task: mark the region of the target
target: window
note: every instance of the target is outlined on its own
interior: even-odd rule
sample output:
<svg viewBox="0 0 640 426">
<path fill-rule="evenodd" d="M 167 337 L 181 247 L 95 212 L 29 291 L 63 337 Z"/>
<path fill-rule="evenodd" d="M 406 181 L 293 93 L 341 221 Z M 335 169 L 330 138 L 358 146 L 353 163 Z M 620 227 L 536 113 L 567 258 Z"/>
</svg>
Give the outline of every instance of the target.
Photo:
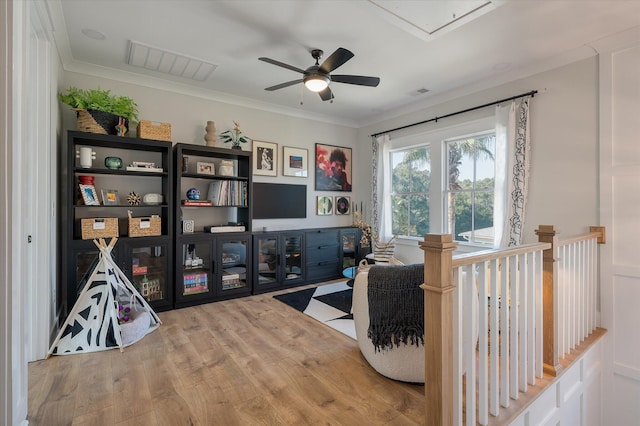
<svg viewBox="0 0 640 426">
<path fill-rule="evenodd" d="M 392 233 L 400 237 L 422 238 L 425 233 L 451 233 L 456 241 L 477 244 L 494 244 L 493 222 L 495 159 L 495 132 L 492 128 L 494 122 L 487 120 L 466 125 L 394 141 L 389 153 L 390 193 L 387 199 L 390 203 Z"/>
<path fill-rule="evenodd" d="M 419 237 L 429 232 L 429 192 L 431 184 L 430 149 L 427 146 L 390 153 L 391 172 L 391 192 L 392 234 L 400 236 L 415 236 Z"/>
<path fill-rule="evenodd" d="M 476 243 L 493 244 L 493 218 L 495 163 L 495 133 L 466 138 L 446 142 L 448 181 L 444 192 L 445 196 L 447 227 L 448 232 L 453 234 L 455 240 Z"/>
</svg>

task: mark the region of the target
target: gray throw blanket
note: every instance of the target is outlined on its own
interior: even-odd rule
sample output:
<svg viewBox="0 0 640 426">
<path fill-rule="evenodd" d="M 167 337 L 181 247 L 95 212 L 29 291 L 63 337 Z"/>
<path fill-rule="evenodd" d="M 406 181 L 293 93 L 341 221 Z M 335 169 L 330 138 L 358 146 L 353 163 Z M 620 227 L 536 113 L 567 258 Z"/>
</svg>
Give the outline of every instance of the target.
<svg viewBox="0 0 640 426">
<path fill-rule="evenodd" d="M 424 291 L 419 287 L 424 281 L 424 264 L 419 264 L 407 265 L 371 266 L 368 275 L 368 297 L 370 322 L 368 330 L 368 337 L 375 346 L 376 351 L 398 347 L 401 343 L 419 346 L 420 344 L 424 345 Z"/>
</svg>

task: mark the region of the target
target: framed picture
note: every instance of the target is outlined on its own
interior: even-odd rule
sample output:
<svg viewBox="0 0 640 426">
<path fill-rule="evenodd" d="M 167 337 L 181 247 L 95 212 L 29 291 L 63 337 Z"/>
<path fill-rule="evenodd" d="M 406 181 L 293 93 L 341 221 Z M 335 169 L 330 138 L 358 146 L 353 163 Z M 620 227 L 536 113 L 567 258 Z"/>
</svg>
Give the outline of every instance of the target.
<svg viewBox="0 0 640 426">
<path fill-rule="evenodd" d="M 215 167 L 214 163 L 204 162 L 197 162 L 197 173 L 200 174 L 204 174 L 211 175 L 215 174 Z"/>
<path fill-rule="evenodd" d="M 315 143 L 316 152 L 315 175 L 316 173 L 315 188 L 318 191 L 352 191 L 352 152 L 351 148 L 341 147 Z"/>
<path fill-rule="evenodd" d="M 253 140 L 253 146 L 252 150 L 253 154 L 253 175 L 277 176 L 277 149 L 278 145 L 276 143 L 259 141 Z"/>
<path fill-rule="evenodd" d="M 333 215 L 333 197 L 329 196 L 317 196 L 317 215 Z"/>
<path fill-rule="evenodd" d="M 93 185 L 89 185 L 79 184 L 80 189 L 83 199 L 85 205 L 100 205 L 100 201 L 99 201 L 95 187 Z"/>
<path fill-rule="evenodd" d="M 308 177 L 308 150 L 306 149 L 289 147 L 283 147 L 283 176 Z"/>
<path fill-rule="evenodd" d="M 345 215 L 350 214 L 351 209 L 350 208 L 350 197 L 342 196 L 336 196 L 334 201 L 335 209 L 335 214 L 338 215 Z"/>
<path fill-rule="evenodd" d="M 102 189 L 101 192 L 103 203 L 103 205 L 119 205 L 119 201 L 118 192 L 117 190 L 107 189 Z"/>
</svg>

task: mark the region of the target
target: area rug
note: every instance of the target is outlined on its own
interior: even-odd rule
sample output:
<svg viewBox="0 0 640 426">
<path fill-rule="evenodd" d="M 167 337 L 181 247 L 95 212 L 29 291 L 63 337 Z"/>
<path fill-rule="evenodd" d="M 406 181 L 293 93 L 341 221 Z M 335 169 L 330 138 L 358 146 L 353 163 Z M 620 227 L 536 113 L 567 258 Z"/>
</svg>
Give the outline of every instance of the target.
<svg viewBox="0 0 640 426">
<path fill-rule="evenodd" d="M 356 340 L 355 327 L 351 311 L 352 301 L 352 288 L 348 286 L 346 281 L 337 283 L 327 284 L 294 292 L 272 296 L 278 300 L 338 331 Z"/>
</svg>

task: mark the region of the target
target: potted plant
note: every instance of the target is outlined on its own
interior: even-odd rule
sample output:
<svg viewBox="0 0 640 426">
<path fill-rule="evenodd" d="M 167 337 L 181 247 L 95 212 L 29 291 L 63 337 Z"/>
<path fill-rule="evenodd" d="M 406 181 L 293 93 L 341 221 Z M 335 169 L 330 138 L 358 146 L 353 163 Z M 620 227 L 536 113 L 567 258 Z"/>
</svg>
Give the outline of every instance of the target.
<svg viewBox="0 0 640 426">
<path fill-rule="evenodd" d="M 247 137 L 243 136 L 238 123 L 234 121 L 234 125 L 235 125 L 234 129 L 223 132 L 220 135 L 224 143 L 232 142 L 232 149 L 238 149 L 238 150 L 242 149 L 241 143 L 248 143 L 251 139 Z"/>
<path fill-rule="evenodd" d="M 129 122 L 138 122 L 138 106 L 131 98 L 124 96 L 115 96 L 111 95 L 109 90 L 94 89 L 90 90 L 86 90 L 73 87 L 69 87 L 65 93 L 59 93 L 58 97 L 61 102 L 68 105 L 76 111 L 78 119 L 78 129 L 95 133 L 124 135 L 127 131 Z"/>
</svg>

